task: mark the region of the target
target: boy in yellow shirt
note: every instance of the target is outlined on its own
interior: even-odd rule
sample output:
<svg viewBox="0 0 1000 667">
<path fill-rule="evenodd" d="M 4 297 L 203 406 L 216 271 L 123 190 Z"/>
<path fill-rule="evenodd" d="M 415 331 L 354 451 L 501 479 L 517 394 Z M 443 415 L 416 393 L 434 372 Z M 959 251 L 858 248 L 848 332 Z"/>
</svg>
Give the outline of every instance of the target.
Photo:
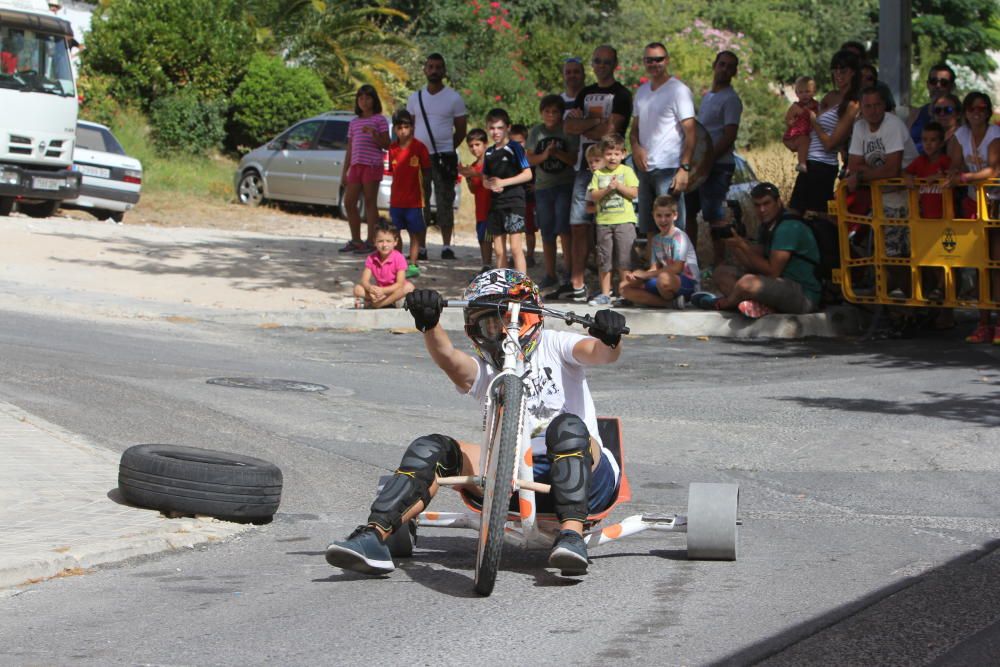
<svg viewBox="0 0 1000 667">
<path fill-rule="evenodd" d="M 588 190 L 588 198 L 596 204 L 596 241 L 600 287 L 601 292 L 588 302 L 593 306 L 606 306 L 611 304 L 611 273 L 616 268 L 621 275 L 630 268 L 631 250 L 636 238 L 636 218 L 633 201 L 638 196 L 638 178 L 633 170 L 622 163 L 625 157 L 625 138 L 619 134 L 609 134 L 602 138 L 600 144 L 605 164 L 603 168 L 595 171 Z"/>
</svg>

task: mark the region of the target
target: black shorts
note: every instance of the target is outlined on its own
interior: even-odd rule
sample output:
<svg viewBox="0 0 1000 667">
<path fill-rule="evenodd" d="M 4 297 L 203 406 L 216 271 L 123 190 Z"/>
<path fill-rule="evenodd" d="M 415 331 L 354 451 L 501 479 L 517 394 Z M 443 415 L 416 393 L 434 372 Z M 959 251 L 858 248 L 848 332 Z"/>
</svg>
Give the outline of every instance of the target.
<svg viewBox="0 0 1000 667">
<path fill-rule="evenodd" d="M 838 166 L 810 160 L 806 163 L 807 173 L 798 173 L 789 204 L 790 208 L 800 212 L 815 211 L 827 214 L 827 201 L 834 198 L 834 188 L 838 172 Z"/>
<path fill-rule="evenodd" d="M 506 209 L 491 209 L 487 219 L 487 230 L 493 237 L 507 234 L 522 233 L 526 231 L 526 224 L 524 210 L 518 211 Z"/>
</svg>

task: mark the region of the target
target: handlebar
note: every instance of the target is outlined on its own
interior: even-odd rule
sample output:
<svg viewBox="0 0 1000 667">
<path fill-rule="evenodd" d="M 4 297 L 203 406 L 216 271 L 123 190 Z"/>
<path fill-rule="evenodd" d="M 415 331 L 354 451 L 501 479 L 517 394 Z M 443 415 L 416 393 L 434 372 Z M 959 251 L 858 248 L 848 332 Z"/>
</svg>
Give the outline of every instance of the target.
<svg viewBox="0 0 1000 667">
<path fill-rule="evenodd" d="M 563 320 L 569 325 L 579 324 L 587 328 L 596 326 L 594 319 L 589 315 L 585 314 L 579 315 L 571 311 L 561 311 L 545 306 L 537 307 L 522 302 L 521 307 L 522 312 L 541 314 Z M 444 301 L 444 308 L 466 307 L 471 305 L 472 307 L 495 308 L 500 304 L 493 302 L 480 302 L 450 299 Z M 630 332 L 629 327 L 625 327 L 622 332 L 627 336 Z"/>
</svg>

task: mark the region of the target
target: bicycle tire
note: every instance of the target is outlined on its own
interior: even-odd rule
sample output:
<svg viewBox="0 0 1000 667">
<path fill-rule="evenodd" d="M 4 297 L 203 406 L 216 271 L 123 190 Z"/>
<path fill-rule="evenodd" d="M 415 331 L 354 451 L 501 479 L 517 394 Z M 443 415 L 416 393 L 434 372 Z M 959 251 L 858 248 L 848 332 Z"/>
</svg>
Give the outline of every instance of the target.
<svg viewBox="0 0 1000 667">
<path fill-rule="evenodd" d="M 484 473 L 484 495 L 479 533 L 475 579 L 475 591 L 481 595 L 489 596 L 493 590 L 501 558 L 504 539 L 504 529 L 513 488 L 512 484 L 518 440 L 521 434 L 523 415 L 523 386 L 519 378 L 508 374 L 502 381 L 502 401 L 503 409 L 499 437 L 487 462 L 487 469 Z"/>
</svg>

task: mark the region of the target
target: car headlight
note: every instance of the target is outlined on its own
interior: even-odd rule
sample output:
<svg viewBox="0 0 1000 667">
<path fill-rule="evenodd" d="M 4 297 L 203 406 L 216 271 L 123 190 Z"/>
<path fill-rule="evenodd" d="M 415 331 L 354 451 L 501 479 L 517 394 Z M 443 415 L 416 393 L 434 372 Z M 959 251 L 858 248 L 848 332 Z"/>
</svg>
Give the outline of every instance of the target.
<svg viewBox="0 0 1000 667">
<path fill-rule="evenodd" d="M 18 185 L 20 181 L 19 174 L 17 171 L 9 169 L 4 169 L 0 168 L 0 184 L 9 185 Z"/>
</svg>

